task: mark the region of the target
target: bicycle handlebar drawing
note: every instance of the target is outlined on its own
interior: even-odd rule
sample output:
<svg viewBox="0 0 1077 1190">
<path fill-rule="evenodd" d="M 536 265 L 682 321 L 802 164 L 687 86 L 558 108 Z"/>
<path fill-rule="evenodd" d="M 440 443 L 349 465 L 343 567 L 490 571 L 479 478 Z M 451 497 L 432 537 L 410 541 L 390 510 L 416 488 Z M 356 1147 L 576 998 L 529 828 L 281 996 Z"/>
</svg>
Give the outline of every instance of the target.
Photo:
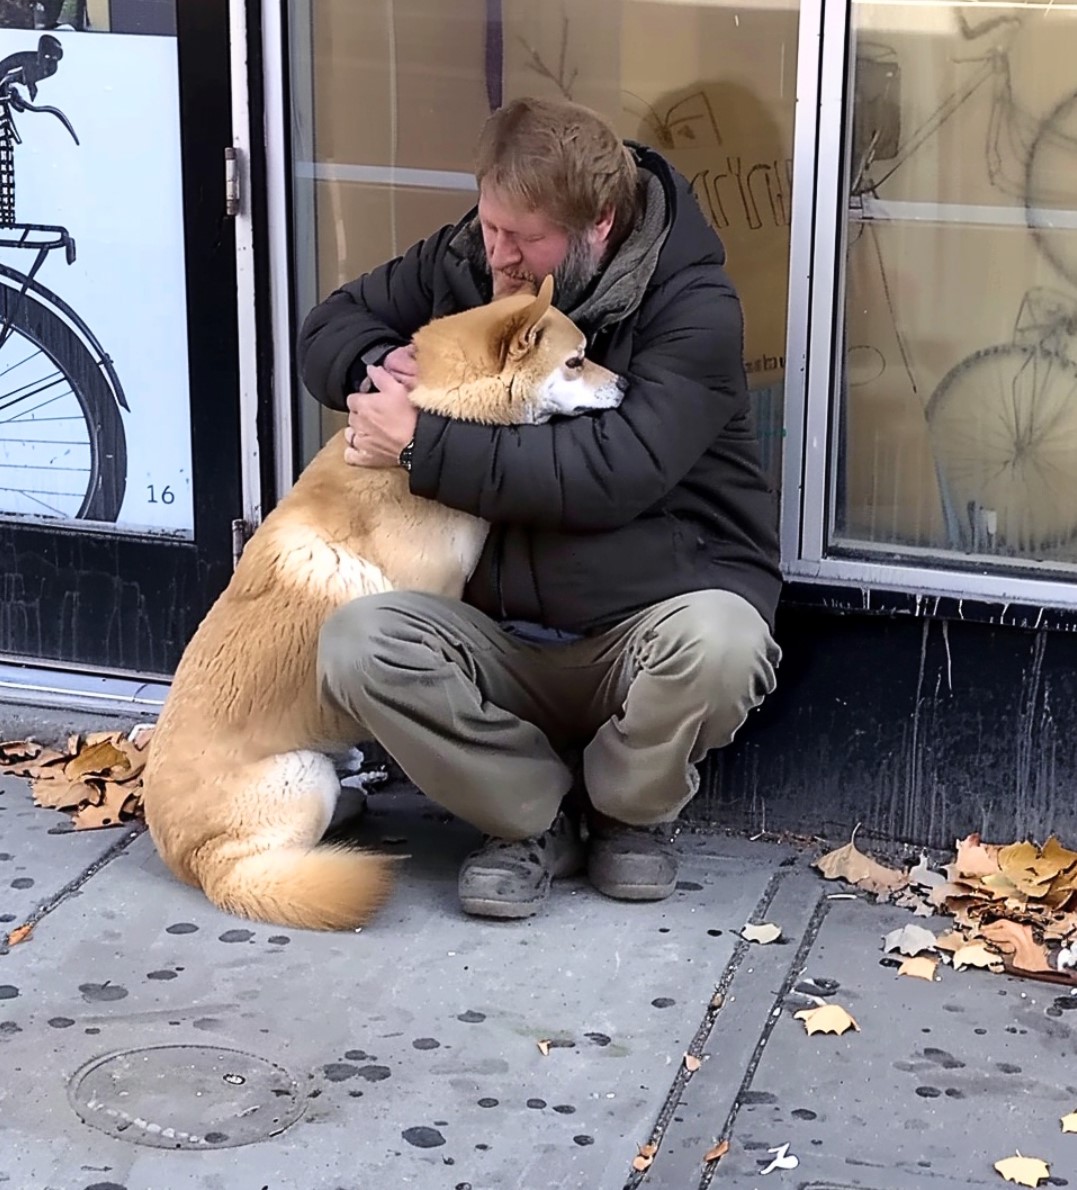
<svg viewBox="0 0 1077 1190">
<path fill-rule="evenodd" d="M 58 118 L 78 146 L 78 137 L 67 115 L 58 107 L 34 104 L 39 83 L 55 74 L 64 51 L 58 38 L 43 34 L 35 51 L 16 52 L 0 60 L 0 248 L 35 249 L 36 255 L 27 273 L 0 263 L 0 517 L 38 518 L 116 522 L 124 499 L 127 477 L 126 439 L 120 410 L 130 410 L 113 363 L 83 319 L 61 298 L 35 279 L 51 251 L 63 247 L 68 265 L 76 260 L 75 240 L 64 226 L 18 222 L 15 209 L 15 145 L 23 143 L 13 113 L 46 113 Z"/>
</svg>

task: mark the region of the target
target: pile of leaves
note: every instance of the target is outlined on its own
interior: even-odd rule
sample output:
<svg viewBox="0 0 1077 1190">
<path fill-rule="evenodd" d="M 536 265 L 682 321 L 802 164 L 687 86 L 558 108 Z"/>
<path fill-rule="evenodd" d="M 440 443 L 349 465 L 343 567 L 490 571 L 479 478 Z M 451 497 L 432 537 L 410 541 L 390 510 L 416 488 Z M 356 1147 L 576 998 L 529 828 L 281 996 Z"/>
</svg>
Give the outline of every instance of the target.
<svg viewBox="0 0 1077 1190">
<path fill-rule="evenodd" d="M 71 735 L 62 749 L 50 747 L 33 740 L 0 742 L 0 773 L 29 779 L 35 804 L 70 814 L 75 829 L 82 830 L 118 826 L 142 817 L 141 774 L 146 762 L 152 727 L 140 725 L 127 734 L 113 731 Z"/>
<path fill-rule="evenodd" d="M 884 900 L 910 908 L 920 917 L 941 913 L 953 917 L 955 930 L 937 940 L 938 948 L 964 960 L 954 966 L 975 966 L 1077 987 L 1077 852 L 1065 848 L 1055 836 L 1041 847 L 1029 841 L 1003 845 L 984 844 L 976 833 L 956 842 L 954 859 L 935 871 L 924 857 L 908 871 L 886 867 L 856 849 L 854 840 L 814 862 L 827 879 L 842 879 Z"/>
</svg>

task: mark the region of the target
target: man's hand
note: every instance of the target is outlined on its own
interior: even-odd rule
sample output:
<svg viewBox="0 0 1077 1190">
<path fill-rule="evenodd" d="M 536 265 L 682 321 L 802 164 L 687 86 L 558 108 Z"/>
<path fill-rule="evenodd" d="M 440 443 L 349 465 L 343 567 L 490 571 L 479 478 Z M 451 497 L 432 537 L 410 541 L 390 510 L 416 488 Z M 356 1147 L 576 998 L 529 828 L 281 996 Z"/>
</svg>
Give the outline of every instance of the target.
<svg viewBox="0 0 1077 1190">
<path fill-rule="evenodd" d="M 369 393 L 351 393 L 347 399 L 349 413 L 348 426 L 345 432 L 345 461 L 349 464 L 368 467 L 398 467 L 401 450 L 413 439 L 418 419 L 418 409 L 410 402 L 409 393 L 415 385 L 417 377 L 414 371 L 406 372 L 406 362 L 398 362 L 394 365 L 403 373 L 397 377 L 389 368 L 374 366 L 367 370 L 376 391 Z M 402 348 L 390 353 L 385 362 L 389 364 L 393 357 L 412 349 Z M 409 361 L 414 368 L 413 353 Z"/>
</svg>

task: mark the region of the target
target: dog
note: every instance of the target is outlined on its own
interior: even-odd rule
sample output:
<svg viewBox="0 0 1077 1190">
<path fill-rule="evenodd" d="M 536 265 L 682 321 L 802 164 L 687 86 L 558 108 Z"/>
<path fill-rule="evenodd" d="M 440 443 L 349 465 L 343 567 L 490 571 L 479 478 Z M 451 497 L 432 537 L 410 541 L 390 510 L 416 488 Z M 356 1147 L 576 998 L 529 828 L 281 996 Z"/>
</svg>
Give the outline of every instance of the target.
<svg viewBox="0 0 1077 1190">
<path fill-rule="evenodd" d="M 405 470 L 364 468 L 346 463 L 343 430 L 327 443 L 247 543 L 230 583 L 206 615 L 182 656 L 155 730 L 143 776 L 143 805 L 151 837 L 166 866 L 182 881 L 201 888 L 214 905 L 239 916 L 290 927 L 349 930 L 367 922 L 389 893 L 394 857 L 346 846 L 321 844 L 341 789 L 333 758 L 363 741 L 363 727 L 321 698 L 315 673 L 319 628 L 334 610 L 360 596 L 407 588 L 460 599 L 489 531 L 485 521 L 411 494 Z M 452 418 L 497 425 L 539 424 L 555 417 L 617 407 L 626 381 L 585 359 L 584 333 L 552 305 L 553 279 L 547 276 L 536 295 L 520 294 L 433 321 L 414 335 L 418 380 L 410 398 L 418 408 Z"/>
</svg>

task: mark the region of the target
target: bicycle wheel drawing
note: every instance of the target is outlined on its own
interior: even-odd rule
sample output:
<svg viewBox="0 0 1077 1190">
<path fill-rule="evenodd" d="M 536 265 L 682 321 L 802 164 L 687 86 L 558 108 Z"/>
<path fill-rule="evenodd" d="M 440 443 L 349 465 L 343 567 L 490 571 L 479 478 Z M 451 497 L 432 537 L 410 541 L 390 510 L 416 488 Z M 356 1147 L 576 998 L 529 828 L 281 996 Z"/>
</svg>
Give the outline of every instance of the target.
<svg viewBox="0 0 1077 1190">
<path fill-rule="evenodd" d="M 0 264 L 0 332 L 0 387 L 0 515 L 6 515 L 116 522 L 126 490 L 126 440 L 119 408 L 128 408 L 112 364 L 82 320 L 61 298 L 14 270 Z"/>
<path fill-rule="evenodd" d="M 1042 123 L 1027 158 L 1025 195 L 1027 223 L 1044 255 L 1059 273 L 1071 283 L 1077 286 L 1077 92 L 1062 101 Z"/>
<path fill-rule="evenodd" d="M 978 351 L 954 367 L 939 385 L 928 404 L 927 417 L 945 506 L 950 510 L 963 548 L 1024 555 L 1040 554 L 1071 540 L 1077 530 L 1077 362 L 1040 346 L 998 345 Z"/>
</svg>

